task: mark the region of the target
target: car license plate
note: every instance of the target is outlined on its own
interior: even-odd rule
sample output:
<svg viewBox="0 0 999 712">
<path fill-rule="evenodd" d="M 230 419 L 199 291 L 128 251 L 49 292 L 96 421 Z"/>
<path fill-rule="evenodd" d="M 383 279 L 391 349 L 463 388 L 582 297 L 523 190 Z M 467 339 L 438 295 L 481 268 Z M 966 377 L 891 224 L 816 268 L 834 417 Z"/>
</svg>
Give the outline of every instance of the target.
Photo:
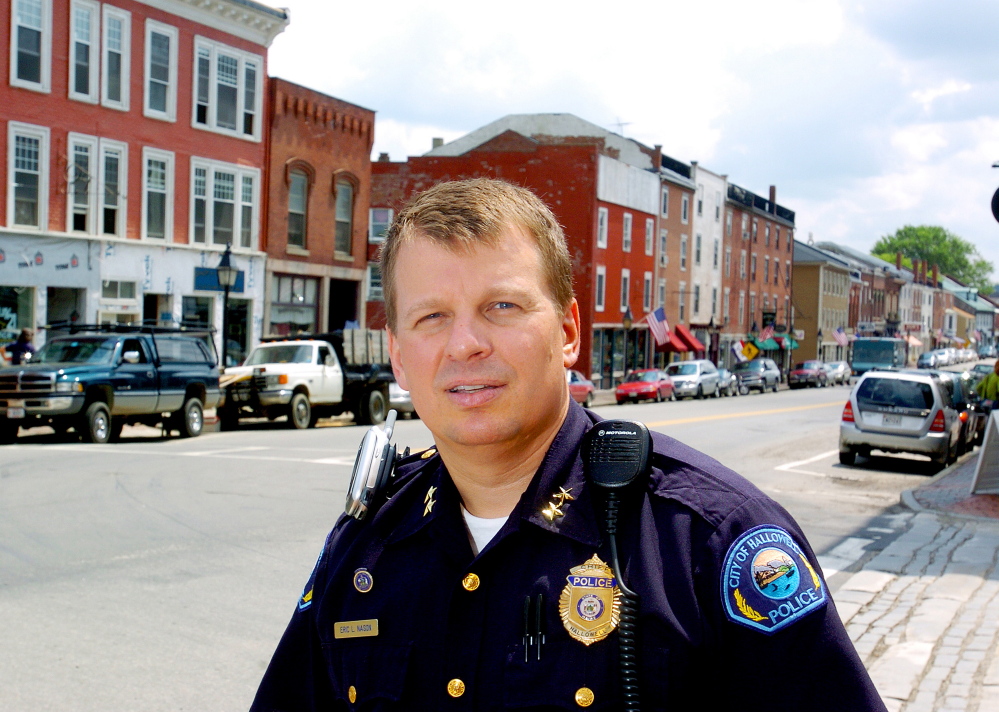
<svg viewBox="0 0 999 712">
<path fill-rule="evenodd" d="M 7 407 L 7 417 L 10 419 L 21 419 L 25 418 L 25 409 L 20 407 Z"/>
<path fill-rule="evenodd" d="M 901 425 L 902 419 L 902 415 L 890 414 L 883 414 L 883 426 L 896 425 L 894 426 Z"/>
</svg>

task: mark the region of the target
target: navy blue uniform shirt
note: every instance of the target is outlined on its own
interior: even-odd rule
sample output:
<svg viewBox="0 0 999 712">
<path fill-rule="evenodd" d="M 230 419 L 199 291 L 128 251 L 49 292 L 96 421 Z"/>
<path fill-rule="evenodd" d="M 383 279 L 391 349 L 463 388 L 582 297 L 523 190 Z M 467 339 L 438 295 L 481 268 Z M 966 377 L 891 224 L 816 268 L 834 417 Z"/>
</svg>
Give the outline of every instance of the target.
<svg viewBox="0 0 999 712">
<path fill-rule="evenodd" d="M 578 447 L 584 434 L 599 418 L 571 401 L 568 414 L 533 481 L 497 536 L 475 556 L 461 514 L 459 496 L 439 456 L 412 456 L 398 467 L 399 488 L 369 522 L 342 518 L 334 528 L 257 692 L 252 712 L 331 710 L 544 710 L 621 708 L 617 631 L 588 646 L 570 636 L 560 617 L 559 600 L 572 570 L 594 557 L 610 561 L 600 526 L 602 507 L 598 494 L 585 481 Z M 713 459 L 655 432 L 653 470 L 645 491 L 622 509 L 618 540 L 625 583 L 640 596 L 638 639 L 642 710 L 885 710 L 838 616 L 805 537 L 789 514 L 754 486 Z M 540 597 L 544 638 L 539 660 L 534 649 L 525 651 L 525 601 Z M 551 521 L 544 513 L 562 489 L 572 492 Z"/>
</svg>

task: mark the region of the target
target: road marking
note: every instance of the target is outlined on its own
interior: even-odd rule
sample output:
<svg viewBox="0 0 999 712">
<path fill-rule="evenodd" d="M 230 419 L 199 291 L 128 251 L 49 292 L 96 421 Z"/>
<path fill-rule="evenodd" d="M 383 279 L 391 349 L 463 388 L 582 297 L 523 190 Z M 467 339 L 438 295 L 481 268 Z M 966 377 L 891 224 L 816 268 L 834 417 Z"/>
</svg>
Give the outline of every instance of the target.
<svg viewBox="0 0 999 712">
<path fill-rule="evenodd" d="M 784 408 L 772 409 L 738 413 L 704 416 L 645 423 L 649 427 L 659 427 L 671 425 L 686 424 L 701 422 L 748 417 L 753 417 L 808 410 L 827 407 L 842 407 L 840 400 L 832 403 L 817 404 Z"/>
<path fill-rule="evenodd" d="M 160 450 L 154 450 L 131 449 L 119 447 L 97 448 L 91 445 L 59 445 L 50 449 L 57 450 L 97 454 L 102 456 L 110 454 L 124 454 L 146 456 L 150 455 L 184 457 L 219 457 L 225 459 L 256 461 L 295 462 L 351 467 L 356 456 L 349 456 L 322 458 L 296 458 L 284 456 L 242 455 L 231 454 L 240 450 L 226 451 L 180 452 Z M 265 447 L 245 449 L 271 449 Z"/>
<path fill-rule="evenodd" d="M 245 447 L 225 449 L 221 450 L 215 450 L 192 452 L 182 454 L 189 455 L 200 455 L 207 456 L 223 454 L 227 454 L 241 452 L 267 450 L 267 446 L 249 446 Z"/>
<path fill-rule="evenodd" d="M 825 477 L 825 474 L 813 472 L 806 470 L 796 469 L 800 466 L 809 464 L 813 462 L 827 458 L 838 453 L 838 449 L 822 453 L 807 459 L 784 464 L 775 468 L 775 470 L 788 472 L 792 472 L 821 477 Z"/>
</svg>

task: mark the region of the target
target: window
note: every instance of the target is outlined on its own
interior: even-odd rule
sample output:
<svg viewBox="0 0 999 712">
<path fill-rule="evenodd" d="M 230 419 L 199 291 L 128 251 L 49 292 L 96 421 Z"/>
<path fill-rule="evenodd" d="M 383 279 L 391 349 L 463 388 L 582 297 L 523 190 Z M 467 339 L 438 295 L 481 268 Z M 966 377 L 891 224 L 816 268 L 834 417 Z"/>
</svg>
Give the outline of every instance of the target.
<svg viewBox="0 0 999 712">
<path fill-rule="evenodd" d="M 689 195 L 683 195 L 681 202 L 681 222 L 686 225 L 689 221 Z"/>
<path fill-rule="evenodd" d="M 623 214 L 622 235 L 622 248 L 623 252 L 630 252 L 632 245 L 632 229 L 633 219 L 631 214 L 627 212 Z"/>
<path fill-rule="evenodd" d="M 758 241 L 758 220 L 753 219 L 752 224 L 752 242 L 755 243 Z"/>
<path fill-rule="evenodd" d="M 732 211 L 729 209 L 726 213 L 726 222 L 725 233 L 726 237 L 731 237 L 732 233 L 733 215 Z"/>
<path fill-rule="evenodd" d="M 669 209 L 668 211 L 669 203 L 669 189 L 665 185 L 662 189 L 662 193 L 661 212 L 662 217 L 668 217 Z"/>
<path fill-rule="evenodd" d="M 98 142 L 96 138 L 77 135 L 70 133 L 68 139 L 69 152 L 68 161 L 68 223 L 67 231 L 90 233 L 95 232 L 96 222 L 95 218 L 98 183 Z"/>
<path fill-rule="evenodd" d="M 702 236 L 698 233 L 695 238 L 695 244 L 694 257 L 695 265 L 700 267 L 701 263 L 701 256 Z"/>
<path fill-rule="evenodd" d="M 8 122 L 8 162 L 7 226 L 47 229 L 48 189 L 48 152 L 50 132 L 48 128 L 13 122 Z"/>
<path fill-rule="evenodd" d="M 779 250 L 780 246 L 780 227 L 775 225 L 775 249 Z"/>
<path fill-rule="evenodd" d="M 703 199 L 704 187 L 700 183 L 697 187 L 696 209 L 696 213 L 698 217 L 703 217 Z M 695 312 L 697 311 L 695 308 Z"/>
<path fill-rule="evenodd" d="M 763 281 L 765 284 L 770 282 L 769 281 L 770 259 L 769 256 L 765 256 L 764 266 Z"/>
<path fill-rule="evenodd" d="M 177 66 L 177 54 L 178 32 L 176 28 L 147 19 L 146 26 L 145 66 L 146 71 L 145 84 L 145 102 L 144 115 L 175 122 L 176 116 Z"/>
<path fill-rule="evenodd" d="M 98 102 L 98 64 L 97 59 L 99 19 L 98 5 L 88 0 L 73 0 L 71 4 L 69 50 L 69 98 L 94 103 Z"/>
<path fill-rule="evenodd" d="M 747 262 L 747 252 L 744 250 L 742 250 L 740 256 L 740 279 L 746 279 L 747 274 L 746 270 Z"/>
<path fill-rule="evenodd" d="M 628 308 L 630 299 L 630 269 L 624 268 L 621 272 L 621 293 L 620 310 L 623 314 Z"/>
<path fill-rule="evenodd" d="M 750 260 L 750 279 L 755 282 L 756 279 L 757 256 L 754 254 L 752 254 Z"/>
<path fill-rule="evenodd" d="M 780 274 L 779 265 L 779 261 L 776 257 L 774 260 L 773 273 L 773 284 L 778 286 L 779 282 L 779 272 Z"/>
<path fill-rule="evenodd" d="M 730 317 L 730 313 L 731 291 L 729 287 L 724 288 L 723 311 L 723 324 L 728 324 Z"/>
<path fill-rule="evenodd" d="M 318 310 L 319 280 L 315 278 L 274 274 L 272 282 L 270 320 L 271 334 L 286 335 L 314 331 L 318 323 Z"/>
<path fill-rule="evenodd" d="M 606 266 L 597 266 L 595 277 L 595 311 L 603 312 L 605 307 L 606 275 Z"/>
<path fill-rule="evenodd" d="M 52 19 L 51 14 L 51 0 L 16 0 L 12 3 L 10 85 L 45 92 L 50 92 Z"/>
<path fill-rule="evenodd" d="M 726 245 L 725 253 L 724 270 L 726 278 L 730 278 L 731 274 L 731 247 Z"/>
<path fill-rule="evenodd" d="M 344 180 L 336 181 L 336 204 L 335 251 L 343 255 L 350 255 L 352 251 L 352 240 L 354 196 L 354 188 L 352 184 Z"/>
<path fill-rule="evenodd" d="M 721 213 L 721 195 L 720 191 L 715 191 L 715 222 L 719 222 Z"/>
<path fill-rule="evenodd" d="M 791 282 L 791 262 L 786 260 L 785 267 L 785 284 L 790 286 Z"/>
<path fill-rule="evenodd" d="M 198 36 L 195 41 L 194 94 L 192 125 L 255 140 L 260 140 L 260 120 L 262 89 L 262 58 L 209 40 Z"/>
<path fill-rule="evenodd" d="M 174 183 L 173 179 L 174 153 L 150 148 L 143 148 L 143 205 L 142 238 L 165 240 L 169 234 L 172 238 L 172 212 Z"/>
<path fill-rule="evenodd" d="M 771 227 L 768 222 L 765 226 L 765 246 L 770 246 Z"/>
<path fill-rule="evenodd" d="M 700 284 L 695 284 L 693 288 L 693 309 L 692 311 L 695 317 L 700 313 Z"/>
<path fill-rule="evenodd" d="M 601 207 L 598 211 L 597 242 L 597 248 L 606 248 L 608 243 L 608 209 Z"/>
<path fill-rule="evenodd" d="M 750 237 L 748 229 L 748 217 L 745 213 L 741 217 L 741 223 L 742 239 L 746 241 Z"/>
<path fill-rule="evenodd" d="M 749 312 L 748 314 L 750 321 L 751 319 L 755 325 L 756 308 L 756 296 L 755 292 L 750 292 L 749 303 Z"/>
<path fill-rule="evenodd" d="M 379 243 L 383 242 L 393 219 L 393 210 L 386 208 L 370 208 L 369 213 L 369 242 L 374 243 Z"/>
<path fill-rule="evenodd" d="M 717 312 L 717 302 L 718 292 L 717 287 L 712 287 L 711 294 L 711 318 L 714 318 Z"/>
<path fill-rule="evenodd" d="M 745 325 L 745 292 L 740 290 L 739 294 L 738 309 L 739 326 L 742 327 Z"/>
<path fill-rule="evenodd" d="M 688 239 L 688 235 L 681 235 L 680 248 L 680 269 L 685 272 L 687 265 L 687 259 Z"/>
<path fill-rule="evenodd" d="M 288 224 L 288 245 L 306 249 L 307 217 L 307 207 L 309 187 L 308 182 L 308 177 L 304 171 L 294 170 L 289 173 Z"/>
<path fill-rule="evenodd" d="M 101 101 L 104 106 L 128 111 L 129 105 L 130 53 L 130 38 L 131 16 L 129 12 L 104 4 L 103 9 L 103 25 Z"/>
<path fill-rule="evenodd" d="M 101 139 L 99 143 L 100 151 L 99 180 L 98 194 L 100 223 L 99 230 L 100 234 L 125 236 L 125 201 L 127 181 L 127 144 Z"/>
<path fill-rule="evenodd" d="M 645 254 L 651 256 L 654 252 L 654 220 L 648 217 L 645 221 Z"/>
<path fill-rule="evenodd" d="M 679 282 L 678 307 L 678 317 L 680 323 L 686 320 L 686 282 Z"/>
<path fill-rule="evenodd" d="M 136 282 L 130 282 L 111 280 L 104 280 L 102 283 L 102 299 L 125 300 L 134 300 L 136 297 Z"/>
<path fill-rule="evenodd" d="M 652 290 L 653 276 L 651 272 L 644 272 L 643 289 L 643 310 L 648 313 L 652 308 Z"/>
<path fill-rule="evenodd" d="M 667 283 L 665 279 L 661 279 L 658 281 L 657 296 L 657 307 L 660 308 L 665 306 L 666 292 L 666 287 Z"/>
<path fill-rule="evenodd" d="M 719 265 L 719 239 L 715 237 L 713 247 L 713 261 L 712 268 L 717 269 Z"/>
<path fill-rule="evenodd" d="M 667 249 L 668 241 L 668 231 L 665 229 L 661 229 L 660 232 L 659 257 L 659 265 L 665 267 L 668 263 L 668 253 Z"/>
<path fill-rule="evenodd" d="M 384 297 L 383 293 L 382 278 L 379 264 L 375 263 L 369 263 L 368 268 L 368 301 L 382 301 Z"/>
<path fill-rule="evenodd" d="M 194 157 L 191 161 L 192 177 L 191 235 L 193 243 L 220 245 L 230 244 L 245 248 L 256 248 L 258 231 L 258 212 L 259 169 Z"/>
</svg>

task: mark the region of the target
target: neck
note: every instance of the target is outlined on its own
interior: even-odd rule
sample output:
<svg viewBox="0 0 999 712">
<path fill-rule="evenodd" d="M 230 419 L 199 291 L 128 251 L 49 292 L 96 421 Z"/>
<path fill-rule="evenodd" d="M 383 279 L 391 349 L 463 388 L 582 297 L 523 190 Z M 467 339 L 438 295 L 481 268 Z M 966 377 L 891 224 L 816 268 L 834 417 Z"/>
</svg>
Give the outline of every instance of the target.
<svg viewBox="0 0 999 712">
<path fill-rule="evenodd" d="M 556 418 L 553 427 L 531 440 L 485 446 L 464 447 L 460 445 L 438 443 L 438 449 L 464 504 L 466 510 L 474 516 L 484 518 L 497 518 L 510 515 L 531 482 L 566 417 L 568 406 L 567 401 L 560 417 Z"/>
</svg>

